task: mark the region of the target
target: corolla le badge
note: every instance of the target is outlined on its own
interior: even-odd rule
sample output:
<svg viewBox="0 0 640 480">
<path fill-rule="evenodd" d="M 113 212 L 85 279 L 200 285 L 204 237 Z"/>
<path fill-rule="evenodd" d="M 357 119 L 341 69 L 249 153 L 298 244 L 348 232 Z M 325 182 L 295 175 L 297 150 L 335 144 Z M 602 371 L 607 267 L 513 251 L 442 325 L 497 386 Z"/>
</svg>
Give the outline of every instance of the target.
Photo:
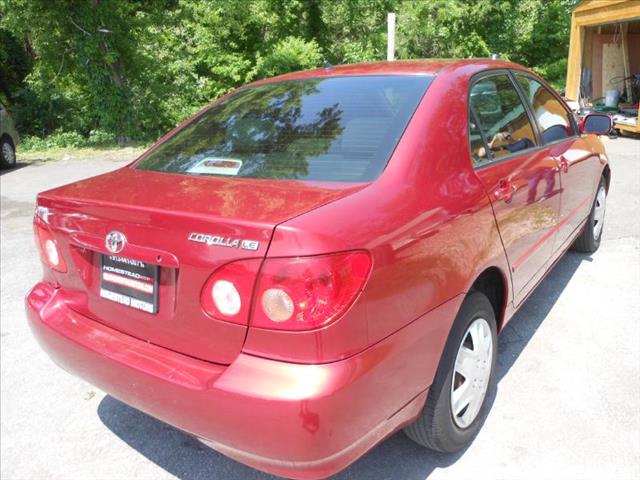
<svg viewBox="0 0 640 480">
<path fill-rule="evenodd" d="M 209 246 L 217 246 L 233 248 L 239 248 L 254 251 L 258 250 L 259 246 L 259 242 L 254 240 L 238 239 L 216 235 L 212 235 L 194 232 L 191 232 L 188 237 L 188 240 L 199 243 L 203 243 Z"/>
<path fill-rule="evenodd" d="M 118 231 L 112 231 L 107 234 L 105 241 L 105 245 L 107 249 L 112 253 L 116 254 L 121 252 L 124 248 L 127 242 L 126 236 L 122 233 Z"/>
</svg>

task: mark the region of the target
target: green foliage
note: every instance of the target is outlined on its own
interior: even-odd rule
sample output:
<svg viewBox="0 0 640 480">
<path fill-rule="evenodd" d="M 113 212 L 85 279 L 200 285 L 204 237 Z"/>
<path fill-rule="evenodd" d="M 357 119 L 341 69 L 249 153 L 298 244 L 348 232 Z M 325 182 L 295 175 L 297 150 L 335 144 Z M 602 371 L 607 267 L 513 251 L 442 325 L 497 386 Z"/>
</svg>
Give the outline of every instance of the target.
<svg viewBox="0 0 640 480">
<path fill-rule="evenodd" d="M 26 151 L 35 150 L 41 150 L 55 148 L 78 148 L 84 145 L 85 139 L 79 134 L 75 132 L 57 132 L 41 139 L 37 137 L 31 136 L 24 138 L 20 146 L 20 148 Z"/>
<path fill-rule="evenodd" d="M 386 22 L 387 12 L 397 12 L 405 8 L 403 1 L 393 0 L 329 0 L 320 2 L 320 12 L 321 22 L 324 26 L 324 33 L 319 42 L 327 55 L 327 60 L 334 64 L 363 62 L 386 59 Z"/>
<path fill-rule="evenodd" d="M 322 60 L 322 53 L 320 48 L 315 40 L 307 41 L 303 39 L 295 37 L 288 37 L 274 45 L 273 50 L 265 58 L 259 57 L 258 60 L 257 73 L 259 77 L 268 77 L 295 71 L 308 69 L 319 66 Z"/>
<path fill-rule="evenodd" d="M 68 132 L 58 131 L 43 138 L 35 136 L 28 136 L 22 139 L 20 145 L 20 149 L 24 151 L 44 150 L 54 148 L 74 148 L 97 147 L 108 147 L 116 145 L 117 141 L 116 136 L 112 133 L 101 130 L 92 130 L 87 137 L 85 137 L 76 132 L 72 131 Z"/>
<path fill-rule="evenodd" d="M 413 1 L 406 4 L 398 19 L 399 29 L 398 33 L 400 54 L 404 57 L 433 57 L 452 58 L 485 57 L 492 53 L 484 38 L 486 31 L 482 21 L 491 16 L 492 11 L 501 12 L 496 3 L 483 1 L 445 0 L 433 0 L 429 2 Z"/>
<path fill-rule="evenodd" d="M 16 38 L 6 30 L 0 29 L 0 99 L 6 104 L 12 103 L 13 92 L 17 90 L 31 68 L 31 61 L 23 52 L 22 48 Z"/>
<path fill-rule="evenodd" d="M 112 145 L 116 143 L 116 136 L 112 133 L 101 130 L 92 130 L 89 134 L 87 141 L 87 145 L 96 147 L 101 146 L 107 146 Z"/>
<path fill-rule="evenodd" d="M 400 54 L 405 58 L 426 57 L 485 57 L 495 53 L 501 57 L 530 66 L 541 66 L 567 57 L 571 11 L 577 0 L 431 0 L 427 2 L 420 0 L 403 2 L 398 18 L 399 30 L 398 34 Z"/>
<path fill-rule="evenodd" d="M 63 3 L 49 0 L 0 0 L 0 98 L 9 104 L 18 127 L 25 137 L 52 137 L 53 144 L 70 144 L 92 139 L 91 131 L 102 131 L 115 140 L 152 140 L 220 95 L 250 81 L 287 72 L 319 66 L 324 59 L 336 64 L 386 59 L 386 14 L 391 11 L 397 12 L 397 54 L 401 58 L 489 56 L 492 52 L 534 68 L 557 86 L 562 86 L 565 73 L 571 8 L 576 0 L 158 0 L 150 1 L 68 0 Z M 79 136 L 62 137 L 60 132 L 73 132 Z"/>
<path fill-rule="evenodd" d="M 567 58 L 562 58 L 554 62 L 538 67 L 533 67 L 533 70 L 553 85 L 557 90 L 561 90 L 563 88 L 566 77 L 567 65 Z"/>
</svg>

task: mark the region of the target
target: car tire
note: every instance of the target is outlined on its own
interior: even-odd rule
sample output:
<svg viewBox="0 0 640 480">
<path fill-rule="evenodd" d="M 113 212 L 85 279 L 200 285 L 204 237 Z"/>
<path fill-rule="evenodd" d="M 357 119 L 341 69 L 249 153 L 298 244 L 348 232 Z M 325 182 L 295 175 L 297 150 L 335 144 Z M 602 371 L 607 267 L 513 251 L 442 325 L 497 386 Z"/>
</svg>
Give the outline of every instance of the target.
<svg viewBox="0 0 640 480">
<path fill-rule="evenodd" d="M 452 326 L 433 383 L 430 388 L 424 408 L 418 418 L 404 429 L 405 434 L 417 443 L 435 451 L 451 453 L 458 451 L 469 445 L 480 429 L 487 412 L 487 400 L 495 388 L 495 368 L 497 353 L 497 330 L 494 310 L 486 295 L 480 292 L 472 291 L 466 297 Z M 476 395 L 466 408 L 459 409 L 464 403 L 460 389 L 466 384 L 466 389 L 472 389 L 470 396 Z M 470 331 L 481 325 L 481 334 L 485 338 L 474 345 L 472 340 L 477 337 Z M 459 371 L 463 365 L 467 365 L 465 369 L 471 372 L 466 379 Z M 480 355 L 489 341 L 490 352 Z M 478 354 L 477 358 L 468 356 L 468 351 Z M 470 338 L 472 344 L 469 350 L 469 342 Z M 457 400 L 455 409 L 453 403 Z"/>
<path fill-rule="evenodd" d="M 593 253 L 599 249 L 604 228 L 607 193 L 605 180 L 603 176 L 599 183 L 595 198 L 592 207 L 590 214 L 581 234 L 576 240 L 572 246 L 572 250 L 585 253 Z"/>
<path fill-rule="evenodd" d="M 14 167 L 16 163 L 16 159 L 15 148 L 12 142 L 8 137 L 5 136 L 0 139 L 0 167 L 5 168 L 10 168 Z"/>
</svg>

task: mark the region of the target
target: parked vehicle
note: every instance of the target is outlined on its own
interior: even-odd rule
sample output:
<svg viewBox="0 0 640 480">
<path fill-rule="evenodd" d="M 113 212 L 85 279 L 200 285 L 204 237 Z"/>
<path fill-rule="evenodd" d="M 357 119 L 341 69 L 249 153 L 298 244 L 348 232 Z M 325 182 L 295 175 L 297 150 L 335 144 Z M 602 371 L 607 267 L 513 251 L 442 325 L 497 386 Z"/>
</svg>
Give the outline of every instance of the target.
<svg viewBox="0 0 640 480">
<path fill-rule="evenodd" d="M 478 431 L 487 410 L 487 394 L 495 385 L 497 335 L 568 247 L 594 253 L 600 244 L 611 174 L 603 145 L 596 135 L 609 133 L 610 118 L 591 114 L 579 126 L 565 104 L 542 79 L 518 64 L 491 60 L 425 60 L 352 65 L 301 72 L 257 82 L 221 98 L 167 135 L 132 164 L 112 172 L 38 194 L 34 223 L 45 275 L 26 297 L 27 316 L 36 338 L 56 363 L 125 402 L 194 435 L 222 453 L 261 470 L 292 478 L 321 478 L 341 470 L 399 428 L 422 446 L 452 453 L 468 445 Z"/>
<path fill-rule="evenodd" d="M 16 165 L 16 155 L 15 150 L 19 138 L 14 126 L 13 122 L 9 113 L 2 103 L 0 103 L 0 168 L 10 168 Z"/>
</svg>

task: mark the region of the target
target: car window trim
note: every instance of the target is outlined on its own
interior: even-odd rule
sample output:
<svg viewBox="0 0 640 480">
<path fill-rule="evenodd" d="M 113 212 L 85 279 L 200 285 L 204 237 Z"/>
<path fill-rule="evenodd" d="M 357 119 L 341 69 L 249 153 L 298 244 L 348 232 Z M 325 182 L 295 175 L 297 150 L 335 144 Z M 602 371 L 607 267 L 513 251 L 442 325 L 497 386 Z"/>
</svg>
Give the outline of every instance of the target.
<svg viewBox="0 0 640 480">
<path fill-rule="evenodd" d="M 524 98 L 525 103 L 533 114 L 533 106 L 524 93 L 521 86 L 517 83 L 516 75 L 519 75 L 537 82 L 544 88 L 558 101 L 565 112 L 573 130 L 573 134 L 561 139 L 556 140 L 542 145 L 547 146 L 552 146 L 563 142 L 569 139 L 574 139 L 579 137 L 579 132 L 574 115 L 567 107 L 565 103 L 556 91 L 547 84 L 542 78 L 538 78 L 525 71 L 511 69 L 509 71 L 511 74 L 518 90 Z M 540 139 L 542 142 L 542 129 L 539 124 L 535 115 L 533 115 L 534 123 L 540 135 Z"/>
<path fill-rule="evenodd" d="M 523 91 L 519 86 L 516 79 L 514 74 L 509 70 L 508 75 L 526 111 L 533 129 L 536 137 L 536 146 L 540 146 L 544 145 L 542 134 L 542 130 L 541 130 L 534 113 L 532 106 L 525 95 Z"/>
<path fill-rule="evenodd" d="M 493 161 L 494 161 L 493 153 L 491 151 L 486 140 L 483 129 L 478 120 L 478 116 L 475 110 L 471 104 L 469 104 L 469 119 L 472 115 L 477 128 L 480 132 L 481 138 L 482 143 L 485 149 L 485 152 L 488 158 L 487 161 L 476 164 L 474 160 L 473 150 L 471 146 L 471 141 L 470 130 L 469 128 L 468 140 L 471 157 L 474 167 L 480 167 Z"/>
<path fill-rule="evenodd" d="M 549 145 L 540 145 L 539 133 L 536 127 L 536 123 L 532 123 L 532 129 L 535 137 L 538 144 L 527 149 L 515 152 L 512 152 L 497 158 L 491 155 L 491 160 L 479 165 L 475 165 L 473 161 L 473 154 L 471 150 L 471 145 L 470 141 L 469 128 L 467 128 L 469 150 L 471 163 L 474 169 L 480 169 L 517 158 L 525 154 L 529 155 L 543 149 Z M 482 79 L 504 74 L 508 77 L 513 85 L 515 81 L 510 74 L 509 69 L 501 68 L 485 70 L 475 74 L 471 77 L 467 93 L 468 112 L 467 125 L 469 123 L 471 106 L 470 97 L 473 86 Z M 521 100 L 531 123 L 531 113 L 527 106 L 527 102 L 523 101 L 520 90 L 515 86 L 517 94 Z M 482 133 L 482 128 L 478 121 L 478 126 Z M 486 140 L 483 134 L 483 141 L 486 145 Z"/>
</svg>

